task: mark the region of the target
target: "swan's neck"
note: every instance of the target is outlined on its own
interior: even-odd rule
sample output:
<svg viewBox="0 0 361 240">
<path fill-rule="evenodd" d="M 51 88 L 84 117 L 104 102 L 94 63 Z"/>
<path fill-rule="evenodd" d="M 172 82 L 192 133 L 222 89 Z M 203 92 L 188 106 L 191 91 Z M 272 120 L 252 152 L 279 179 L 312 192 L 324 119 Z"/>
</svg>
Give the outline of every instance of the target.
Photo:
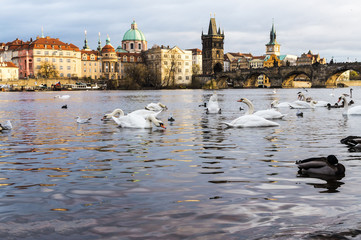
<svg viewBox="0 0 361 240">
<path fill-rule="evenodd" d="M 114 116 L 119 113 L 119 116 L 124 116 L 124 112 L 120 109 L 116 109 L 109 115 Z"/>
<path fill-rule="evenodd" d="M 243 101 L 248 107 L 247 115 L 248 114 L 253 114 L 254 110 L 254 105 L 253 107 L 252 101 L 251 103 L 248 99 L 244 99 Z"/>
</svg>

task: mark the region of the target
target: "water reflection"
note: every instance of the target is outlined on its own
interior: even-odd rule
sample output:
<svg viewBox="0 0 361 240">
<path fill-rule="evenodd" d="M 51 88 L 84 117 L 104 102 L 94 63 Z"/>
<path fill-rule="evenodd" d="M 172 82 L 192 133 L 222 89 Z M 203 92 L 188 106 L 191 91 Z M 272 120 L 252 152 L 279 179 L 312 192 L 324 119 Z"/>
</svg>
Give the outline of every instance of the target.
<svg viewBox="0 0 361 240">
<path fill-rule="evenodd" d="M 73 238 L 100 239 L 113 237 L 156 239 L 301 239 L 305 234 L 328 228 L 341 215 L 354 216 L 360 213 L 361 192 L 357 187 L 361 181 L 358 171 L 360 157 L 358 152 L 351 153 L 338 141 L 343 137 L 357 133 L 359 124 L 355 118 L 343 119 L 341 109 L 324 109 L 304 110 L 304 118 L 297 118 L 296 111 L 288 108 L 279 110 L 287 116 L 278 122 L 280 127 L 264 129 L 226 129 L 221 123 L 244 115 L 236 101 L 240 96 L 251 98 L 256 110 L 268 108 L 271 101 L 276 98 L 283 102 L 296 100 L 298 89 L 279 89 L 275 95 L 271 89 L 237 89 L 218 91 L 218 99 L 223 114 L 207 115 L 203 105 L 213 92 L 199 90 L 149 91 L 69 92 L 70 98 L 64 101 L 54 100 L 54 93 L 5 93 L 1 96 L 0 120 L 12 119 L 14 129 L 10 132 L 0 134 L 1 163 L 0 237 L 5 239 L 10 237 L 43 239 L 58 238 L 61 233 Z M 169 123 L 166 130 L 120 129 L 111 121 L 105 122 L 99 121 L 104 114 L 120 107 L 126 113 L 142 108 L 151 102 L 163 102 L 169 109 L 159 115 L 163 122 Z M 345 162 L 348 171 L 343 179 L 327 179 L 314 176 L 296 176 L 295 160 L 335 153 Z M 310 89 L 308 93 L 330 101 L 328 89 Z M 92 116 L 94 120 L 90 124 L 78 126 L 73 117 L 79 116 Z M 357 229 L 353 222 L 348 222 L 345 228 Z M 166 120 L 171 113 L 175 120 L 171 124 Z M 65 101 L 68 106 L 66 111 L 60 108 Z M 361 100 L 361 95 L 355 94 L 356 102 Z M 317 204 L 311 203 L 310 199 L 317 199 Z"/>
</svg>

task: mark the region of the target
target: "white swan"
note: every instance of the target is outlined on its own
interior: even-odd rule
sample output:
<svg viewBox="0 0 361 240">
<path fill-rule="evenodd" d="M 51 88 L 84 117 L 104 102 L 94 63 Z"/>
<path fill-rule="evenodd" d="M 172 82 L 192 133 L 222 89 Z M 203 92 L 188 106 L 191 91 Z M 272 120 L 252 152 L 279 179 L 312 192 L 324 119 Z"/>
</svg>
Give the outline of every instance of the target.
<svg viewBox="0 0 361 240">
<path fill-rule="evenodd" d="M 275 100 L 271 102 L 271 107 L 274 108 L 280 108 L 285 107 L 289 108 L 289 104 L 291 103 L 287 102 L 281 102 L 280 104 L 278 100 Z"/>
<path fill-rule="evenodd" d="M 344 112 L 341 114 L 346 115 L 361 115 L 361 105 L 356 106 L 349 108 L 349 103 L 344 95 L 342 95 L 339 99 L 340 102 L 341 98 L 344 102 Z"/>
<path fill-rule="evenodd" d="M 213 114 L 214 113 L 221 113 L 221 110 L 219 106 L 218 101 L 217 95 L 215 92 L 210 98 L 208 103 L 207 106 L 206 112 L 207 114 L 209 113 Z"/>
<path fill-rule="evenodd" d="M 159 102 L 157 103 L 152 103 L 148 104 L 145 108 L 146 110 L 155 111 L 165 110 L 168 109 L 165 105 Z"/>
<path fill-rule="evenodd" d="M 289 107 L 293 109 L 304 109 L 315 108 L 315 101 L 312 101 L 309 103 L 305 101 L 302 101 L 299 100 L 295 101 L 289 104 Z"/>
<path fill-rule="evenodd" d="M 119 116 L 124 116 L 124 113 L 122 109 L 116 109 L 111 112 L 112 113 L 105 114 L 101 120 L 103 121 L 107 121 L 113 118 L 111 117 L 113 116 L 117 116 L 115 115 L 119 114 Z"/>
<path fill-rule="evenodd" d="M 12 125 L 10 121 L 11 120 L 6 120 L 8 121 L 4 124 L 0 124 L 0 131 L 7 130 L 11 130 L 12 129 Z"/>
<path fill-rule="evenodd" d="M 118 118 L 112 116 L 112 119 L 117 123 L 119 127 L 126 128 L 152 128 L 152 124 L 153 124 L 158 127 L 166 128 L 163 123 L 163 122 L 159 120 L 152 114 L 148 115 L 145 119 L 143 116 L 136 114 L 129 114 L 125 116 L 121 116 Z"/>
<path fill-rule="evenodd" d="M 249 114 L 254 111 L 249 109 L 247 114 L 242 116 L 235 119 L 229 123 L 225 122 L 222 123 L 226 124 L 229 127 L 272 127 L 279 126 L 279 124 L 272 121 L 266 119 L 260 116 L 258 116 L 254 114 Z M 246 102 L 242 99 L 241 98 L 242 102 Z M 249 106 L 253 106 L 248 104 L 247 104 Z"/>
<path fill-rule="evenodd" d="M 61 95 L 57 95 L 53 98 L 66 99 L 70 98 L 70 95 L 63 95 L 59 96 Z"/>
<path fill-rule="evenodd" d="M 248 109 L 247 114 L 251 114 L 262 117 L 266 119 L 280 119 L 284 117 L 284 115 L 278 111 L 274 109 L 260 110 L 256 112 L 254 112 L 254 107 L 251 101 L 246 98 L 242 98 L 237 102 L 244 102 L 248 107 Z"/>
<path fill-rule="evenodd" d="M 78 116 L 76 118 L 77 123 L 81 124 L 88 123 L 89 123 L 92 118 L 87 118 L 83 119 Z"/>
</svg>

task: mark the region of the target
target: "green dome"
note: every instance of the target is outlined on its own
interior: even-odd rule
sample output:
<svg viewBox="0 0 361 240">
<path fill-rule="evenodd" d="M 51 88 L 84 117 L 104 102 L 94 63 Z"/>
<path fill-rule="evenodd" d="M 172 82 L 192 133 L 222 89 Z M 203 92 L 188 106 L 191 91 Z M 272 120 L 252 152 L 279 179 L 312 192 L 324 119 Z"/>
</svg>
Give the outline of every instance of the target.
<svg viewBox="0 0 361 240">
<path fill-rule="evenodd" d="M 131 29 L 130 29 L 125 33 L 123 37 L 123 41 L 146 41 L 146 39 L 144 35 L 141 31 L 137 29 L 137 25 L 134 20 L 133 23 L 131 25 Z"/>
</svg>

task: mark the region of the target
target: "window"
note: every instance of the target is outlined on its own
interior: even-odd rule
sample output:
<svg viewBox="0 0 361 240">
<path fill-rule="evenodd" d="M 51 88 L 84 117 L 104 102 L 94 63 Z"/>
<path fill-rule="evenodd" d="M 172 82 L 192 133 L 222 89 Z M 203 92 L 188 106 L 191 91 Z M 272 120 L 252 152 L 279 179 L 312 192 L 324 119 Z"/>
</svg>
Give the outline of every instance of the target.
<svg viewBox="0 0 361 240">
<path fill-rule="evenodd" d="M 41 51 L 35 51 L 37 52 L 35 53 L 40 55 L 41 53 Z"/>
<path fill-rule="evenodd" d="M 84 66 L 86 66 L 86 62 L 84 62 Z"/>
<path fill-rule="evenodd" d="M 178 59 L 181 59 L 181 55 L 178 55 Z"/>
<path fill-rule="evenodd" d="M 181 73 L 182 71 L 181 67 L 180 69 L 179 67 L 178 72 Z"/>
<path fill-rule="evenodd" d="M 185 62 L 185 65 L 188 66 L 189 66 L 189 62 Z"/>
<path fill-rule="evenodd" d="M 60 57 L 59 62 L 63 62 L 63 59 L 61 58 Z"/>
<path fill-rule="evenodd" d="M 71 70 L 71 67 L 69 66 L 67 66 L 67 70 Z"/>
<path fill-rule="evenodd" d="M 189 59 L 189 56 L 187 55 L 184 57 L 187 59 Z"/>
<path fill-rule="evenodd" d="M 127 62 L 127 57 L 125 56 L 123 56 L 123 61 L 126 62 Z"/>
<path fill-rule="evenodd" d="M 130 49 L 134 49 L 134 44 L 132 42 L 130 45 Z"/>
<path fill-rule="evenodd" d="M 166 54 L 164 54 L 164 58 L 168 58 L 168 55 Z"/>
<path fill-rule="evenodd" d="M 180 62 L 178 62 L 178 66 L 181 66 L 183 64 Z"/>
<path fill-rule="evenodd" d="M 70 63 L 72 61 L 69 59 L 67 59 L 67 62 Z"/>
<path fill-rule="evenodd" d="M 186 80 L 189 80 L 189 76 L 186 76 Z"/>
<path fill-rule="evenodd" d="M 138 49 L 141 49 L 142 47 L 141 43 L 138 43 Z"/>
<path fill-rule="evenodd" d="M 84 72 L 86 72 L 86 69 L 84 69 Z"/>
<path fill-rule="evenodd" d="M 41 62 L 41 58 L 37 58 L 37 62 Z"/>
<path fill-rule="evenodd" d="M 63 52 L 60 52 L 59 55 L 62 56 L 63 54 Z M 60 48 L 61 50 L 61 47 Z"/>
<path fill-rule="evenodd" d="M 167 65 L 169 63 L 166 61 L 164 61 L 164 65 Z"/>
<path fill-rule="evenodd" d="M 134 57 L 132 55 L 130 58 L 130 62 L 134 62 Z"/>
<path fill-rule="evenodd" d="M 68 72 L 67 77 L 70 78 L 71 76 L 70 72 L 69 74 Z"/>
<path fill-rule="evenodd" d="M 123 49 L 126 49 L 126 44 L 124 44 Z"/>
<path fill-rule="evenodd" d="M 45 62 L 48 62 L 48 58 L 45 58 Z"/>
<path fill-rule="evenodd" d="M 89 66 L 91 66 L 91 63 L 89 63 Z"/>
<path fill-rule="evenodd" d="M 52 62 L 56 62 L 56 59 L 54 58 L 52 58 Z"/>
<path fill-rule="evenodd" d="M 60 73 L 60 77 L 64 77 L 64 74 L 62 73 Z"/>
<path fill-rule="evenodd" d="M 49 51 L 45 51 L 44 54 L 45 55 L 49 55 Z"/>
<path fill-rule="evenodd" d="M 63 70 L 63 66 L 60 66 L 60 70 Z"/>
<path fill-rule="evenodd" d="M 178 80 L 182 80 L 182 76 L 180 76 L 179 75 Z"/>
<path fill-rule="evenodd" d="M 66 52 L 66 55 L 69 56 L 70 56 L 70 52 Z"/>
</svg>

